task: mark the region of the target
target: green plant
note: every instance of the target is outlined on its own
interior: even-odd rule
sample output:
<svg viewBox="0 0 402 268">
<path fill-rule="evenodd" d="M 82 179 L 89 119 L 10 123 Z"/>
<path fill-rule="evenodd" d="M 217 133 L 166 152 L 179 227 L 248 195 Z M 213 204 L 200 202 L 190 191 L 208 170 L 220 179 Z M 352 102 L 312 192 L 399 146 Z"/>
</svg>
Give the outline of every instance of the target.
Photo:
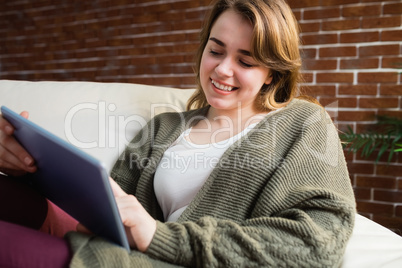
<svg viewBox="0 0 402 268">
<path fill-rule="evenodd" d="M 385 116 L 379 116 L 376 124 L 379 128 L 383 127 L 383 131 L 373 131 L 366 133 L 359 134 L 354 132 L 350 126 L 348 126 L 348 130 L 344 133 L 339 134 L 343 144 L 344 148 L 348 148 L 349 152 L 356 152 L 360 150 L 363 157 L 367 158 L 378 149 L 378 152 L 376 162 L 377 163 L 381 157 L 386 151 L 390 150 L 388 158 L 388 162 L 390 162 L 394 153 L 402 151 L 402 119 Z"/>
</svg>

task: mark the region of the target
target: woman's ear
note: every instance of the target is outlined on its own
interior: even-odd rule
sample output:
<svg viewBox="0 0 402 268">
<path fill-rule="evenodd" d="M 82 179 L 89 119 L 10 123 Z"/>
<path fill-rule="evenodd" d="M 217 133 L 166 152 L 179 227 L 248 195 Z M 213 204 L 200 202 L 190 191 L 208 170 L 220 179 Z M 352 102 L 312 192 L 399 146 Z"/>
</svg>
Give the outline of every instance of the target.
<svg viewBox="0 0 402 268">
<path fill-rule="evenodd" d="M 271 72 L 270 72 L 264 84 L 267 85 L 268 85 L 272 82 L 273 76 Z"/>
</svg>

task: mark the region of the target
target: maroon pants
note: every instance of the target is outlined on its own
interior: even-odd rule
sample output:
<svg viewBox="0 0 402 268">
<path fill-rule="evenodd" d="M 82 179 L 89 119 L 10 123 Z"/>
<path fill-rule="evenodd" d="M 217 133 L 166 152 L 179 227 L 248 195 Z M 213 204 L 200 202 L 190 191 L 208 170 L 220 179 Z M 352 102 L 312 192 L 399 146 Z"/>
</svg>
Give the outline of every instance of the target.
<svg viewBox="0 0 402 268">
<path fill-rule="evenodd" d="M 71 258 L 71 254 L 68 243 L 62 238 L 67 231 L 75 230 L 77 222 L 72 218 L 34 190 L 17 178 L 12 178 L 0 175 L 0 267 L 5 267 L 9 268 L 16 267 L 68 267 Z"/>
</svg>

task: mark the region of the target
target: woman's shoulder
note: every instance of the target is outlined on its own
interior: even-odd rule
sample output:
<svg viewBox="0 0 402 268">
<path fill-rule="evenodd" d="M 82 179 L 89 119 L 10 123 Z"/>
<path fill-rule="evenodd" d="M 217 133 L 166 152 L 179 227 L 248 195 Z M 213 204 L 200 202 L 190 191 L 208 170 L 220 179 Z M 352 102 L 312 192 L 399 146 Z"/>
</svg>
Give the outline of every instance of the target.
<svg viewBox="0 0 402 268">
<path fill-rule="evenodd" d="M 272 128 L 273 125 L 277 128 L 281 128 L 294 131 L 299 130 L 309 125 L 318 123 L 323 126 L 327 124 L 332 122 L 331 118 L 327 112 L 324 107 L 316 103 L 303 99 L 295 98 L 288 104 L 282 108 L 278 110 L 270 112 L 263 121 L 260 127 L 263 128 Z"/>
<path fill-rule="evenodd" d="M 276 111 L 272 112 L 271 111 L 271 116 L 277 117 L 284 116 L 298 120 L 309 117 L 312 115 L 317 114 L 326 113 L 326 111 L 323 106 L 322 106 L 317 102 L 313 102 L 309 100 L 302 98 L 304 99 L 298 98 L 294 98 L 293 100 L 289 102 L 286 106 Z"/>
</svg>

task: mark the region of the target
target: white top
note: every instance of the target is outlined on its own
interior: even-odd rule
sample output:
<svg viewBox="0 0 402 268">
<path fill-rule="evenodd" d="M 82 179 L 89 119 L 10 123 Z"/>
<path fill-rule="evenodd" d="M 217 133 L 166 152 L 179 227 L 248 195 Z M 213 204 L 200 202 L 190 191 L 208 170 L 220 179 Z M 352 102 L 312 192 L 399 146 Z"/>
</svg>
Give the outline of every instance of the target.
<svg viewBox="0 0 402 268">
<path fill-rule="evenodd" d="M 216 143 L 204 144 L 203 145 L 195 144 L 188 140 L 188 136 L 192 129 L 186 129 L 164 154 L 156 170 L 154 181 L 154 188 L 157 200 L 163 212 L 165 221 L 176 221 L 192 200 L 203 185 L 216 165 L 218 164 L 221 157 L 228 148 L 235 142 L 250 131 L 257 123 L 254 123 L 236 135 L 228 139 Z"/>
</svg>

